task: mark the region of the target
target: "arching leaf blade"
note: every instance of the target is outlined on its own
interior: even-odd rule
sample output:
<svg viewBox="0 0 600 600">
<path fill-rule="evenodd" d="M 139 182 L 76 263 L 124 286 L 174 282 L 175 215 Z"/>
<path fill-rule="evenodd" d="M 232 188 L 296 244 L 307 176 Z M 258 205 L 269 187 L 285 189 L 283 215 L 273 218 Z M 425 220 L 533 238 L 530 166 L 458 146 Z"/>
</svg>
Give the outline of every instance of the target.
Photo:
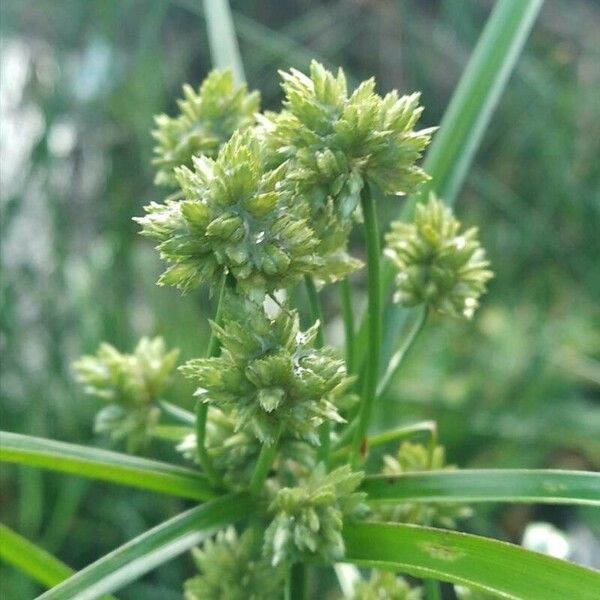
<svg viewBox="0 0 600 600">
<path fill-rule="evenodd" d="M 571 563 L 533 552 L 511 544 L 468 534 L 410 525 L 375 523 L 347 524 L 343 531 L 346 547 L 346 561 L 362 566 L 375 567 L 402 572 L 416 577 L 433 579 L 470 586 L 476 589 L 493 593 L 502 598 L 518 600 L 564 600 L 571 597 L 580 600 L 597 600 L 600 587 L 600 573 Z"/>
<path fill-rule="evenodd" d="M 0 462 L 16 463 L 89 478 L 96 479 L 194 500 L 206 500 L 215 496 L 205 476 L 193 470 L 160 462 L 96 448 L 92 448 L 36 437 L 7 432 L 0 432 Z"/>
</svg>

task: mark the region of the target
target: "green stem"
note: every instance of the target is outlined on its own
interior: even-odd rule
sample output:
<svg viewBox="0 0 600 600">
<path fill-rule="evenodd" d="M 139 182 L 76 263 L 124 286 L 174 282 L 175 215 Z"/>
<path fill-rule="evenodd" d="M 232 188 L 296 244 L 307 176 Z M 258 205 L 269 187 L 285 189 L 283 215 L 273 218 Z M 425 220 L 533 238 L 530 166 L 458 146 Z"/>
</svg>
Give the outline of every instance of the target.
<svg viewBox="0 0 600 600">
<path fill-rule="evenodd" d="M 355 352 L 354 345 L 355 341 L 354 328 L 354 317 L 352 303 L 351 290 L 348 278 L 346 278 L 339 282 L 340 301 L 345 333 L 345 344 L 346 364 L 347 372 L 350 374 L 354 373 L 354 360 Z"/>
<path fill-rule="evenodd" d="M 427 600 L 442 600 L 440 585 L 437 580 L 426 579 L 423 583 L 424 583 L 425 594 Z"/>
<path fill-rule="evenodd" d="M 219 283 L 217 302 L 213 321 L 219 325 L 222 319 L 223 304 L 223 300 L 227 283 L 227 274 L 224 272 Z M 208 357 L 212 357 L 216 356 L 219 349 L 219 342 L 217 337 L 211 327 L 211 331 L 206 356 Z"/>
<path fill-rule="evenodd" d="M 376 395 L 382 330 L 380 267 L 380 242 L 375 205 L 367 183 L 361 192 L 361 200 L 364 222 L 364 230 L 366 243 L 368 274 L 368 317 L 369 321 L 368 336 L 368 353 L 358 423 L 354 438 L 352 457 L 352 465 L 357 466 L 361 458 L 361 449 L 365 441 Z"/>
<path fill-rule="evenodd" d="M 296 563 L 290 567 L 290 600 L 304 600 L 306 593 L 306 567 L 301 563 Z"/>
<path fill-rule="evenodd" d="M 414 342 L 423 328 L 427 319 L 428 311 L 427 307 L 420 307 L 411 325 L 409 330 L 400 347 L 391 359 L 385 373 L 382 378 L 377 389 L 377 397 L 381 397 L 387 390 L 390 384 Z"/>
<path fill-rule="evenodd" d="M 212 466 L 206 447 L 205 441 L 206 435 L 206 427 L 208 408 L 207 404 L 199 400 L 196 406 L 196 442 L 198 459 L 206 474 L 215 485 L 218 481 L 218 477 Z M 214 322 L 219 325 L 222 319 L 223 301 L 227 279 L 227 274 L 223 273 L 219 286 L 219 293 L 215 313 Z M 211 327 L 211 331 L 207 351 L 207 357 L 212 357 L 216 355 L 219 349 L 219 341 Z"/>
<path fill-rule="evenodd" d="M 424 421 L 386 431 L 374 435 L 367 438 L 367 448 L 371 449 L 380 446 L 393 442 L 408 438 L 417 433 L 425 432 L 429 432 L 430 436 L 430 440 L 434 440 L 434 447 L 437 440 L 437 424 L 433 421 Z M 332 459 L 342 459 L 346 457 L 351 449 L 347 446 L 345 447 L 341 446 L 332 455 Z M 429 452 L 431 455 L 431 441 L 428 447 Z"/>
<path fill-rule="evenodd" d="M 323 328 L 324 323 L 323 320 L 321 306 L 316 286 L 312 277 L 305 275 L 304 279 L 310 307 L 312 325 L 317 321 L 319 321 L 319 326 L 315 342 L 315 348 L 322 348 L 325 344 Z"/>
<path fill-rule="evenodd" d="M 184 409 L 178 406 L 165 401 L 159 401 L 158 403 L 160 408 L 167 414 L 176 420 L 187 425 L 194 425 L 195 421 L 195 415 L 191 412 Z"/>
<path fill-rule="evenodd" d="M 312 324 L 318 321 L 319 325 L 315 342 L 315 348 L 321 349 L 325 344 L 323 325 L 324 325 L 321 306 L 316 286 L 312 277 L 306 275 L 304 278 L 308 297 Z M 323 422 L 319 429 L 319 433 L 320 443 L 318 451 L 318 458 L 326 464 L 328 460 L 330 444 L 330 426 L 329 422 Z"/>
<path fill-rule="evenodd" d="M 205 440 L 206 434 L 206 428 L 208 405 L 200 400 L 199 400 L 196 406 L 196 447 L 198 459 L 205 473 L 213 485 L 218 484 L 218 478 L 217 474 L 213 468 L 210 458 L 207 451 Z"/>
<path fill-rule="evenodd" d="M 263 444 L 250 482 L 250 490 L 253 495 L 258 495 L 261 491 L 277 452 L 277 448 L 280 436 L 280 431 L 272 441 L 271 444 Z"/>
</svg>

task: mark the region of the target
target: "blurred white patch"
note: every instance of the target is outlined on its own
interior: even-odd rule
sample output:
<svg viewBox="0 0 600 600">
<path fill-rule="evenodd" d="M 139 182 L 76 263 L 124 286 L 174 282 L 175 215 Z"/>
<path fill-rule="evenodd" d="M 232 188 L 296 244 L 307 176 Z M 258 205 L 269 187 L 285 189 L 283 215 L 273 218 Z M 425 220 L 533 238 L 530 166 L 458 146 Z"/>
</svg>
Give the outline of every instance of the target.
<svg viewBox="0 0 600 600">
<path fill-rule="evenodd" d="M 570 553 L 570 544 L 568 538 L 565 533 L 549 523 L 543 522 L 535 522 L 528 525 L 525 530 L 523 537 L 522 544 L 527 549 L 538 552 L 561 559 L 566 559 Z"/>
<path fill-rule="evenodd" d="M 76 145 L 77 139 L 75 125 L 69 120 L 57 120 L 51 127 L 48 133 L 47 144 L 51 153 L 60 158 L 68 157 Z"/>
</svg>

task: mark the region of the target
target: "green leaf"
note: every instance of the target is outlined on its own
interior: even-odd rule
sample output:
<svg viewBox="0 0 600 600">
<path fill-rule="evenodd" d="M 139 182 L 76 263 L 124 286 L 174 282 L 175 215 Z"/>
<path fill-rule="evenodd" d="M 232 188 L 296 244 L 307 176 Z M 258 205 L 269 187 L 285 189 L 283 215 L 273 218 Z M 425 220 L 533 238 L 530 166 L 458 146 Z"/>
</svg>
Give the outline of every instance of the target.
<svg viewBox="0 0 600 600">
<path fill-rule="evenodd" d="M 46 550 L 42 549 L 4 525 L 0 523 L 0 559 L 15 567 L 46 587 L 52 587 L 71 576 L 75 571 L 50 554 Z"/>
<path fill-rule="evenodd" d="M 443 117 L 439 131 L 434 137 L 424 161 L 424 169 L 433 179 L 406 203 L 399 216 L 404 220 L 409 218 L 417 202 L 427 198 L 429 191 L 434 191 L 449 204 L 453 204 L 457 193 L 464 180 L 486 128 L 511 74 L 544 0 L 499 0 L 496 5 L 484 29 Z M 395 305 L 387 310 L 384 316 L 384 341 L 382 349 L 383 364 L 385 365 L 397 342 L 400 329 L 410 311 Z M 383 260 L 382 271 L 382 293 L 387 294 L 391 288 L 395 274 L 392 264 Z M 366 351 L 367 320 L 365 316 L 361 325 L 356 351 L 360 353 L 357 364 L 362 364 Z"/>
<path fill-rule="evenodd" d="M 192 509 L 175 517 L 144 533 L 95 562 L 39 597 L 39 600 L 92 600 L 117 590 L 139 578 L 156 567 L 185 552 L 222 528 L 252 515 L 253 506 L 247 496 L 239 494 L 226 496 L 212 500 L 201 506 Z"/>
<path fill-rule="evenodd" d="M 204 0 L 203 4 L 206 18 L 208 36 L 213 67 L 224 70 L 228 68 L 232 69 L 237 85 L 245 81 L 244 69 L 239 50 L 228 0 Z"/>
<path fill-rule="evenodd" d="M 375 523 L 358 523 L 345 525 L 346 561 L 362 566 L 386 569 L 403 572 L 413 576 L 467 585 L 479 590 L 494 593 L 503 598 L 518 600 L 597 600 L 600 587 L 600 573 L 567 562 L 529 551 L 514 545 L 473 535 L 411 525 L 402 525 Z"/>
<path fill-rule="evenodd" d="M 588 472 L 552 470 L 460 470 L 448 471 L 408 473 L 396 476 L 368 476 L 362 484 L 362 490 L 368 494 L 368 501 L 377 503 L 420 502 L 452 503 L 457 502 L 507 502 L 530 503 L 569 504 L 600 506 L 600 474 Z"/>
<path fill-rule="evenodd" d="M 0 432 L 0 461 L 21 464 L 110 482 L 195 500 L 206 500 L 215 496 L 205 476 L 192 470 L 160 462 L 95 448 L 90 448 L 41 438 L 6 432 Z"/>
</svg>

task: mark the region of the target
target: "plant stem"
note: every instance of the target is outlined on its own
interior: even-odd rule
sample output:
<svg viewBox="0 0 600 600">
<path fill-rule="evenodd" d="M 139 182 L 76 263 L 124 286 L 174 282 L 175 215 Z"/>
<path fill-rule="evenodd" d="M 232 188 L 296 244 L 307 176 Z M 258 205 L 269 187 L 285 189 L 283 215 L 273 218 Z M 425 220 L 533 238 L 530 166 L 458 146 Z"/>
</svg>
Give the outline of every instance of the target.
<svg viewBox="0 0 600 600">
<path fill-rule="evenodd" d="M 408 425 L 399 427 L 395 429 L 382 432 L 374 435 L 367 438 L 367 448 L 373 448 L 410 437 L 416 433 L 429 432 L 430 436 L 429 440 L 434 440 L 434 448 L 437 441 L 437 424 L 433 421 L 423 421 Z M 351 449 L 347 446 L 345 447 L 341 446 L 332 455 L 332 459 L 341 459 L 345 457 Z M 431 454 L 431 441 L 430 441 L 428 447 L 429 454 Z M 431 463 L 431 458 L 428 459 Z"/>
<path fill-rule="evenodd" d="M 311 315 L 311 320 L 313 325 L 318 319 L 319 325 L 315 342 L 315 347 L 319 349 L 323 347 L 325 343 L 324 337 L 323 326 L 324 325 L 323 320 L 321 306 L 316 286 L 312 277 L 305 275 L 304 279 L 308 297 Z"/>
<path fill-rule="evenodd" d="M 416 339 L 423 328 L 427 319 L 428 311 L 427 306 L 419 308 L 407 334 L 397 352 L 392 356 L 385 373 L 382 378 L 377 389 L 377 397 L 381 397 L 386 391 L 393 378 Z"/>
<path fill-rule="evenodd" d="M 176 405 L 170 403 L 162 400 L 158 402 L 160 408 L 167 414 L 173 418 L 187 425 L 194 425 L 195 421 L 195 415 L 191 412 Z"/>
<path fill-rule="evenodd" d="M 213 468 L 205 445 L 206 427 L 208 408 L 207 404 L 199 400 L 196 406 L 196 442 L 198 459 L 206 474 L 215 485 L 219 481 Z M 223 300 L 227 279 L 227 274 L 223 273 L 219 286 L 218 298 L 215 313 L 214 322 L 220 324 L 222 318 Z M 217 337 L 212 329 L 211 330 L 207 351 L 207 357 L 212 357 L 216 355 L 219 349 L 219 342 Z"/>
<path fill-rule="evenodd" d="M 306 567 L 301 563 L 296 563 L 290 567 L 289 585 L 290 584 L 289 596 L 290 600 L 304 600 L 306 592 Z"/>
<path fill-rule="evenodd" d="M 262 489 L 262 488 L 277 452 L 277 448 L 280 436 L 280 432 L 278 432 L 276 436 L 272 441 L 271 444 L 263 444 L 250 482 L 250 490 L 253 495 L 258 495 Z"/>
<path fill-rule="evenodd" d="M 223 300 L 227 283 L 227 274 L 223 273 L 221 280 L 219 283 L 217 302 L 213 321 L 217 324 L 221 324 L 223 307 Z M 215 357 L 219 349 L 219 342 L 217 337 L 211 327 L 211 331 L 206 356 L 209 357 Z"/>
<path fill-rule="evenodd" d="M 352 305 L 351 289 L 348 278 L 341 280 L 338 286 L 345 333 L 345 343 L 346 365 L 348 374 L 354 373 L 354 342 L 355 338 L 354 333 L 354 317 Z"/>
<path fill-rule="evenodd" d="M 212 466 L 205 444 L 207 413 L 208 405 L 199 400 L 196 406 L 196 446 L 198 459 L 206 475 L 214 486 L 218 483 L 218 477 Z"/>
<path fill-rule="evenodd" d="M 437 580 L 425 579 L 424 581 L 424 585 L 426 597 L 427 600 L 442 600 L 440 585 Z"/>
<path fill-rule="evenodd" d="M 368 317 L 369 321 L 368 336 L 368 352 L 365 375 L 362 391 L 362 397 L 357 428 L 355 434 L 351 459 L 353 466 L 357 466 L 361 457 L 361 448 L 365 441 L 368 428 L 376 395 L 382 330 L 381 305 L 380 260 L 380 243 L 376 211 L 369 185 L 365 184 L 361 194 L 361 200 L 364 222 L 364 230 L 366 243 L 368 274 Z"/>
<path fill-rule="evenodd" d="M 324 325 L 320 301 L 314 280 L 310 276 L 306 275 L 304 279 L 309 302 L 312 323 L 319 322 L 315 344 L 315 348 L 319 349 L 323 347 L 325 343 L 323 325 Z M 327 421 L 320 425 L 319 431 L 320 445 L 318 451 L 319 459 L 326 464 L 329 456 L 330 440 L 330 425 Z"/>
</svg>

